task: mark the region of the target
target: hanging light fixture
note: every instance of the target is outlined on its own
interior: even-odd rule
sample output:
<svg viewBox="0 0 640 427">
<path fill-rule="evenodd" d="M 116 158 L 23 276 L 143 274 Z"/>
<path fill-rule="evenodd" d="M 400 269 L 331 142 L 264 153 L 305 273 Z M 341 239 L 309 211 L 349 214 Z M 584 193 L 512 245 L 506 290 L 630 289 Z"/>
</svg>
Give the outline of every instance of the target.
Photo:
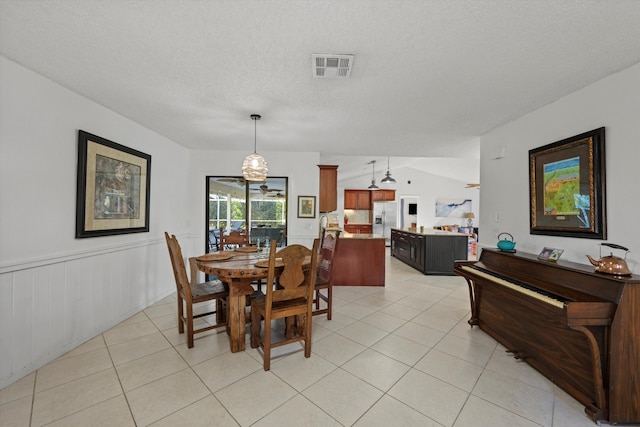
<svg viewBox="0 0 640 427">
<path fill-rule="evenodd" d="M 395 184 L 396 182 L 396 180 L 395 179 L 391 177 L 389 163 L 389 156 L 388 159 L 388 166 L 387 171 L 384 178 L 381 181 L 382 184 Z"/>
<path fill-rule="evenodd" d="M 370 189 L 374 189 L 374 190 L 379 188 L 375 183 L 375 166 L 376 160 L 372 160 L 372 161 L 368 163 L 372 164 L 372 174 L 371 185 L 367 188 Z"/>
<path fill-rule="evenodd" d="M 246 157 L 242 166 L 243 177 L 249 181 L 262 182 L 267 178 L 268 168 L 266 160 L 261 155 L 256 152 L 257 138 L 257 120 L 261 120 L 261 116 L 253 113 L 250 117 L 254 122 L 254 152 Z"/>
</svg>

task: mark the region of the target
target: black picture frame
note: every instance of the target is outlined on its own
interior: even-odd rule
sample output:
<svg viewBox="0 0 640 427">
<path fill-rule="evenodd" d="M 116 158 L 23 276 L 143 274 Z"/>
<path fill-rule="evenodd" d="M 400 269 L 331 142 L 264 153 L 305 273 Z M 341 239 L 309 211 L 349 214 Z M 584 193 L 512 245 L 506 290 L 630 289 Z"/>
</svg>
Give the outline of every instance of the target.
<svg viewBox="0 0 640 427">
<path fill-rule="evenodd" d="M 593 130 L 534 149 L 529 151 L 530 201 L 530 234 L 599 239 L 607 239 L 606 214 L 605 158 L 605 127 Z"/>
<path fill-rule="evenodd" d="M 151 157 L 152 156 L 79 129 L 78 137 L 77 188 L 76 215 L 76 238 L 83 238 L 143 232 L 149 232 L 149 222 Z"/>
</svg>

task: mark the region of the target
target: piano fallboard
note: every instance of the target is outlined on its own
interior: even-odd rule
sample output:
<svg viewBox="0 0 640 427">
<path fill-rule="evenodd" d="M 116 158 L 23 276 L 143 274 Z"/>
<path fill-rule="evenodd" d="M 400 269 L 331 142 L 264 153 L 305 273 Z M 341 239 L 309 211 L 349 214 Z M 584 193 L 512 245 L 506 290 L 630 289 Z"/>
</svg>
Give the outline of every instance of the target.
<svg viewBox="0 0 640 427">
<path fill-rule="evenodd" d="M 594 267 L 570 262 L 551 262 L 539 260 L 536 255 L 523 253 L 509 253 L 487 249 L 483 249 L 477 264 L 517 281 L 522 281 L 530 285 L 575 301 L 587 300 L 598 301 L 605 300 L 615 302 L 619 301 L 623 289 L 631 278 L 623 278 L 594 272 Z"/>
<path fill-rule="evenodd" d="M 567 262 L 555 263 L 538 260 L 534 254 L 516 254 L 484 249 L 478 261 L 457 261 L 454 272 L 464 277 L 469 285 L 471 312 L 470 324 L 478 326 L 506 347 L 516 358 L 524 360 L 583 404 L 587 415 L 595 421 L 602 420 L 619 423 L 640 423 L 640 276 L 616 277 L 595 273 L 590 266 Z"/>
</svg>

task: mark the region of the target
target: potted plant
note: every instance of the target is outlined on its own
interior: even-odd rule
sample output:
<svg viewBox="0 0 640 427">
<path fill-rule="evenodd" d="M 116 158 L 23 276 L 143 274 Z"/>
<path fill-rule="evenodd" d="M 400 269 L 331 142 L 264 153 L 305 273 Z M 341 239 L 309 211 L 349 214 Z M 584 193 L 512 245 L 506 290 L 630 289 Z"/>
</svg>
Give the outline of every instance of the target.
<svg viewBox="0 0 640 427">
<path fill-rule="evenodd" d="M 349 219 L 347 215 L 345 213 L 344 218 L 344 224 L 348 224 L 348 219 Z"/>
</svg>

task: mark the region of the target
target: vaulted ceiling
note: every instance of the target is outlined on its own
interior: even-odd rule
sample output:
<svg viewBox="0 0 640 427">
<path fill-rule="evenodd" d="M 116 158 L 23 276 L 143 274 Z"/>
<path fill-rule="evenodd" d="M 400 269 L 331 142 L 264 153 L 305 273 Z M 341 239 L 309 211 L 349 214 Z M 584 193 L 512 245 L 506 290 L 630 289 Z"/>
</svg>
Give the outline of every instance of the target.
<svg viewBox="0 0 640 427">
<path fill-rule="evenodd" d="M 188 148 L 252 151 L 255 129 L 249 115 L 256 112 L 264 117 L 257 124 L 257 151 L 317 151 L 332 161 L 347 156 L 375 156 L 383 163 L 387 155 L 399 158 L 421 157 L 478 159 L 480 135 L 615 72 L 640 62 L 640 1 L 612 0 L 499 1 L 473 0 L 376 0 L 156 1 L 0 0 L 0 54 Z M 356 55 L 349 79 L 321 79 L 313 77 L 311 56 L 317 53 Z"/>
</svg>

